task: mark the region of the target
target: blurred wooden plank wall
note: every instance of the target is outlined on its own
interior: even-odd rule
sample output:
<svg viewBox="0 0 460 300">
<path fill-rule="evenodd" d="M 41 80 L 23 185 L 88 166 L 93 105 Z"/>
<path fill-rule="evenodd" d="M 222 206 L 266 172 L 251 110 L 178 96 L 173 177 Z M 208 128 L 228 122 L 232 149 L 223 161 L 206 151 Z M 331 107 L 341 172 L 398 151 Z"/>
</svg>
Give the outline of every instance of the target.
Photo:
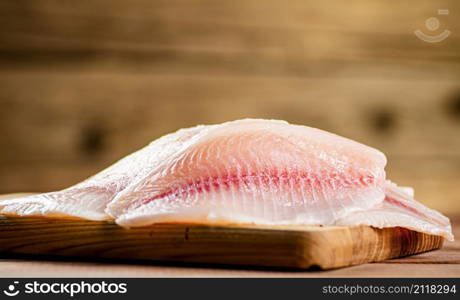
<svg viewBox="0 0 460 300">
<path fill-rule="evenodd" d="M 158 1 L 145 0 L 129 1 L 114 0 L 108 1 L 30 1 L 2 0 L 0 4 L 0 134 L 0 192 L 41 191 L 59 189 L 77 182 L 161 135 L 182 127 L 246 117 L 277 118 L 326 129 L 379 148 L 389 155 L 389 176 L 403 184 L 415 186 L 419 200 L 446 212 L 460 213 L 460 85 L 460 1 L 445 1 L 309 1 L 305 0 L 283 1 L 192 1 L 188 0 Z M 418 28 L 434 35 L 447 28 L 453 33 L 445 41 L 435 44 L 426 43 L 416 38 L 412 32 Z M 442 22 L 437 32 L 426 31 L 424 21 L 434 15 Z M 437 9 L 449 9 L 450 15 L 437 15 Z"/>
</svg>

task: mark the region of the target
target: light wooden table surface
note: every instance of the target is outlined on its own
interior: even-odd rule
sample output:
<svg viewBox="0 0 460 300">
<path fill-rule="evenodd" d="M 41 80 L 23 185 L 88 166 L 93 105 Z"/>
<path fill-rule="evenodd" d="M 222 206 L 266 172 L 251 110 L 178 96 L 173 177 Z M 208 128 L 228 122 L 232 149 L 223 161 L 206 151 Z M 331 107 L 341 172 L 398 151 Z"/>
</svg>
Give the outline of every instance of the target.
<svg viewBox="0 0 460 300">
<path fill-rule="evenodd" d="M 66 260 L 52 261 L 48 260 L 7 258 L 0 259 L 0 277 L 460 277 L 460 240 L 452 242 L 446 242 L 442 249 L 417 255 L 375 263 L 367 264 L 327 271 L 296 271 L 262 270 L 235 268 L 220 268 L 199 266 L 139 264 L 102 263 L 85 261 L 76 261 Z M 458 239 L 460 235 L 460 218 L 452 218 L 454 234 Z"/>
</svg>

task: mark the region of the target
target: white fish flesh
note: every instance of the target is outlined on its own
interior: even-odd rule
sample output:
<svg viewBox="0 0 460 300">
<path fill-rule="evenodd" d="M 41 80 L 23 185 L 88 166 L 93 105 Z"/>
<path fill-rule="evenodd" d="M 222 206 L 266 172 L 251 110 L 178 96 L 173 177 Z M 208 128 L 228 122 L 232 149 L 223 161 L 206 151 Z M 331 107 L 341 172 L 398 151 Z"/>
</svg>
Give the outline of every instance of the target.
<svg viewBox="0 0 460 300">
<path fill-rule="evenodd" d="M 126 227 L 144 226 L 160 222 L 243 223 L 277 225 L 311 225 L 334 226 L 368 225 L 379 228 L 400 226 L 418 231 L 453 239 L 450 223 L 448 218 L 416 201 L 410 189 L 399 187 L 385 178 L 386 157 L 380 151 L 348 139 L 317 129 L 275 120 L 245 119 L 215 125 L 199 126 L 178 131 L 160 138 L 144 148 L 128 156 L 96 175 L 74 186 L 60 191 L 0 201 L 0 214 L 30 216 L 69 216 L 95 220 L 114 220 L 120 225 Z"/>
</svg>

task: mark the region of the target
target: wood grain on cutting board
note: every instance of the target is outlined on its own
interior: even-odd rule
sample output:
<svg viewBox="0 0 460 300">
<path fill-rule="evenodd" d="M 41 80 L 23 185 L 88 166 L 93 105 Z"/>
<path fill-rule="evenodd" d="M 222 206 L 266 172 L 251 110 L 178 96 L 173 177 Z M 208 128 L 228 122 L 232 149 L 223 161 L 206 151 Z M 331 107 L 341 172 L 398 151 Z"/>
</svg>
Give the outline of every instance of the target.
<svg viewBox="0 0 460 300">
<path fill-rule="evenodd" d="M 366 226 L 344 227 L 315 227 L 297 226 L 293 227 L 231 226 L 214 226 L 194 224 L 158 224 L 146 227 L 125 229 L 113 223 L 55 218 L 15 217 L 1 217 L 0 222 L 0 252 L 5 253 L 50 255 L 76 257 L 185 262 L 292 268 L 306 268 L 317 266 L 323 269 L 328 269 L 404 256 L 440 248 L 443 242 L 442 237 L 425 234 L 402 228 L 377 229 Z"/>
<path fill-rule="evenodd" d="M 215 225 L 168 223 L 128 229 L 123 228 L 112 222 L 60 218 L 0 216 L 0 253 L 19 254 L 37 254 L 42 255 L 93 258 L 200 263 L 205 263 L 306 269 L 315 266 L 324 269 L 329 269 L 405 256 L 440 248 L 444 242 L 442 237 L 421 233 L 398 227 L 378 229 L 367 226 L 327 227 L 297 226 Z M 0 195 L 0 200 L 17 197 L 24 194 Z"/>
</svg>

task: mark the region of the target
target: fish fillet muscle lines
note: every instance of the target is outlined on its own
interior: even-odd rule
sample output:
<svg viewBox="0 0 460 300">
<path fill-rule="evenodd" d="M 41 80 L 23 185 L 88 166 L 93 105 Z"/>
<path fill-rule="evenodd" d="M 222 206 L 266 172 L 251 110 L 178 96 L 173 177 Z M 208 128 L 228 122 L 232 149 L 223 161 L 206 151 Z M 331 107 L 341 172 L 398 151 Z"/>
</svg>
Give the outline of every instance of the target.
<svg viewBox="0 0 460 300">
<path fill-rule="evenodd" d="M 0 213 L 24 215 L 67 215 L 91 219 L 113 219 L 119 224 L 126 227 L 142 226 L 160 222 L 222 222 L 268 224 L 345 225 L 356 225 L 363 224 L 381 228 L 400 226 L 453 239 L 448 218 L 416 202 L 410 193 L 385 179 L 386 156 L 379 151 L 348 139 L 320 130 L 304 126 L 292 125 L 283 121 L 246 119 L 221 124 L 184 129 L 161 138 L 91 178 L 66 190 L 22 198 L 0 201 Z"/>
</svg>

